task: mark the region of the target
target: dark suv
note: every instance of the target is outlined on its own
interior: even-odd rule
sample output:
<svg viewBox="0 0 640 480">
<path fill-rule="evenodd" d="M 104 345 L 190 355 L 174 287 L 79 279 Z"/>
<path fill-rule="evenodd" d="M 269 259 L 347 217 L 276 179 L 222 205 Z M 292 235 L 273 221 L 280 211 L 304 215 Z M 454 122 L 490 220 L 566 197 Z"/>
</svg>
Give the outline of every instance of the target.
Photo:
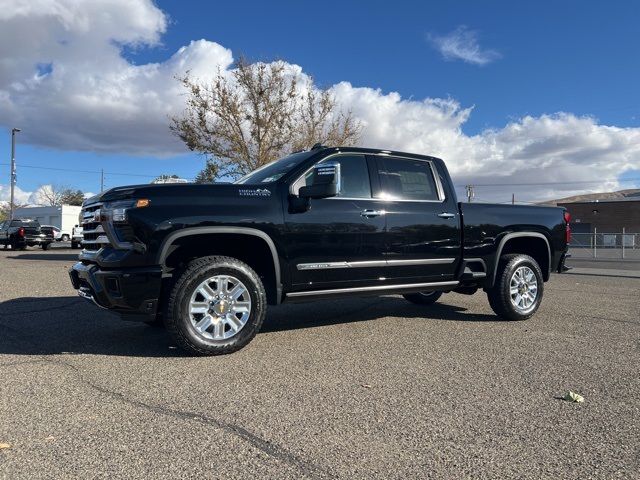
<svg viewBox="0 0 640 480">
<path fill-rule="evenodd" d="M 4 245 L 5 249 L 10 246 L 15 250 L 19 249 L 24 250 L 28 246 L 40 246 L 43 250 L 47 250 L 52 242 L 54 241 L 53 237 L 46 234 L 41 231 L 41 227 L 39 221 L 28 219 L 12 219 L 14 220 L 4 222 L 0 224 L 0 245 Z"/>
</svg>

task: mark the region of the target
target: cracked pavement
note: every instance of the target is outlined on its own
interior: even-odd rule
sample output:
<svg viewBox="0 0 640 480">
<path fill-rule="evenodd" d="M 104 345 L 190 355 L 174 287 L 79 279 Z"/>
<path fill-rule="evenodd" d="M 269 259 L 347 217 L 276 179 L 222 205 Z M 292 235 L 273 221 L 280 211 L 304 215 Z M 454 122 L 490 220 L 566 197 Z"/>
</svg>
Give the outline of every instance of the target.
<svg viewBox="0 0 640 480">
<path fill-rule="evenodd" d="M 640 467 L 640 390 L 638 368 L 640 357 L 640 278 L 590 275 L 555 275 L 545 286 L 545 298 L 539 313 L 526 323 L 497 322 L 482 294 L 471 296 L 448 294 L 434 307 L 415 306 L 398 297 L 360 298 L 272 307 L 262 331 L 248 347 L 232 355 L 210 358 L 190 358 L 175 348 L 163 330 L 121 320 L 75 297 L 66 273 L 76 253 L 70 250 L 54 249 L 47 252 L 32 250 L 24 252 L 0 251 L 0 443 L 11 443 L 11 448 L 0 450 L 0 479 L 69 478 L 559 478 L 636 478 Z M 585 395 L 585 404 L 571 404 L 558 399 L 569 389 Z"/>
</svg>

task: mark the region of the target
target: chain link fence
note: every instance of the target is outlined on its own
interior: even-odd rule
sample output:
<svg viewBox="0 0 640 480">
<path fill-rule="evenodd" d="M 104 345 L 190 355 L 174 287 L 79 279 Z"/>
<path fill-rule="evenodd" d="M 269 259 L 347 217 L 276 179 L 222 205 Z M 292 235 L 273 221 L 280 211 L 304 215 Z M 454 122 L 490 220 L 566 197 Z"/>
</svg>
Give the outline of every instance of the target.
<svg viewBox="0 0 640 480">
<path fill-rule="evenodd" d="M 569 252 L 573 258 L 596 259 L 619 259 L 640 260 L 640 233 L 605 233 L 596 232 L 592 233 L 573 233 L 569 247 Z"/>
</svg>

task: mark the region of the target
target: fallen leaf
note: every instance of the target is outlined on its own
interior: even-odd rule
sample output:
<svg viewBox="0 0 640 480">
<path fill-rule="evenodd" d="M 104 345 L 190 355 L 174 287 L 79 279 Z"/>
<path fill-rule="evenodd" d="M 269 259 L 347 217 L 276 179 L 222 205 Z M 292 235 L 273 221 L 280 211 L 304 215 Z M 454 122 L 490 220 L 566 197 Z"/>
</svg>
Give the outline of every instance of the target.
<svg viewBox="0 0 640 480">
<path fill-rule="evenodd" d="M 361 386 L 365 388 L 369 388 L 368 389 L 372 388 L 372 385 L 368 384 L 362 384 Z"/>
<path fill-rule="evenodd" d="M 0 443 L 0 450 L 3 449 L 7 449 L 11 448 L 11 444 L 7 443 Z"/>
<path fill-rule="evenodd" d="M 55 439 L 55 437 L 53 436 L 49 436 L 44 439 L 47 441 L 54 441 Z"/>
<path fill-rule="evenodd" d="M 577 403 L 582 403 L 585 401 L 584 397 L 579 394 L 572 391 L 568 391 L 563 398 L 567 401 Z"/>
</svg>

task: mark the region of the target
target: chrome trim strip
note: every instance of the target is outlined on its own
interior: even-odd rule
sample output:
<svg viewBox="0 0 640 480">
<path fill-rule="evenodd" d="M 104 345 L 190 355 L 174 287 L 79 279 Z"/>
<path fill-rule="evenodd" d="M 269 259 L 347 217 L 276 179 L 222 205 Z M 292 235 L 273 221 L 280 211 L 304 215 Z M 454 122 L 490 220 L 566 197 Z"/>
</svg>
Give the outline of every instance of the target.
<svg viewBox="0 0 640 480">
<path fill-rule="evenodd" d="M 433 259 L 419 259 L 397 260 L 387 260 L 387 265 L 390 266 L 417 265 L 426 265 L 449 264 L 454 263 L 456 259 L 454 258 L 437 258 Z"/>
<path fill-rule="evenodd" d="M 91 240 L 85 239 L 83 237 L 82 243 L 83 245 L 94 244 L 110 244 L 109 240 L 106 235 L 100 235 L 95 239 Z"/>
<path fill-rule="evenodd" d="M 83 228 L 83 235 L 100 233 L 104 233 L 105 231 L 101 224 L 100 224 L 93 230 L 84 230 Z"/>
<path fill-rule="evenodd" d="M 297 270 L 301 271 L 306 270 L 321 270 L 328 269 L 351 268 L 362 268 L 375 267 L 396 266 L 427 265 L 446 264 L 450 264 L 454 262 L 456 258 L 443 258 L 441 259 L 419 259 L 397 260 L 358 261 L 322 262 L 318 262 L 297 264 Z"/>
<path fill-rule="evenodd" d="M 364 287 L 357 287 L 338 289 L 295 292 L 287 293 L 286 297 L 297 297 L 314 296 L 331 295 L 337 293 L 351 293 L 377 291 L 423 288 L 446 286 L 455 286 L 459 285 L 459 281 L 448 281 L 444 282 L 435 282 L 411 284 L 389 285 L 380 285 Z"/>
<path fill-rule="evenodd" d="M 91 302 L 99 308 L 107 310 L 107 307 L 105 307 L 99 304 L 95 298 L 89 293 L 88 293 L 81 289 L 78 289 L 77 292 L 78 296 L 87 300 Z"/>
<path fill-rule="evenodd" d="M 349 268 L 359 268 L 387 266 L 386 260 L 381 260 L 379 261 L 368 261 L 350 262 L 346 261 L 336 262 L 325 262 L 303 263 L 297 265 L 297 270 L 321 270 L 326 269 Z"/>
</svg>

